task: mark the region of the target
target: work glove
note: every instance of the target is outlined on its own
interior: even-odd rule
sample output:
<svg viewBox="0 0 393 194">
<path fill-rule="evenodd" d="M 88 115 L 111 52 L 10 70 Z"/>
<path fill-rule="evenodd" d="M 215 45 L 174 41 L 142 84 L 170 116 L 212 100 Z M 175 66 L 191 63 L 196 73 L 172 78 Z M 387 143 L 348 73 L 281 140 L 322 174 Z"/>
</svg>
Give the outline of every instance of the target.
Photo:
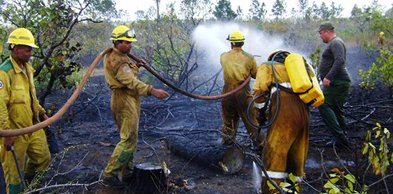
<svg viewBox="0 0 393 194">
<path fill-rule="evenodd" d="M 14 138 L 12 137 L 4 137 L 4 145 L 7 151 L 10 151 L 12 147 L 14 144 Z"/>
</svg>

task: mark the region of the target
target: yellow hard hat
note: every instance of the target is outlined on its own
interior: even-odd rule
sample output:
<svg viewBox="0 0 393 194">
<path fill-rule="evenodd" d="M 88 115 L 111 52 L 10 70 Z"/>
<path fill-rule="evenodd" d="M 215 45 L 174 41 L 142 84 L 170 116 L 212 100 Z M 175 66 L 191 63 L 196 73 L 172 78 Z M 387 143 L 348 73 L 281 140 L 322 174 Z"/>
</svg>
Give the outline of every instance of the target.
<svg viewBox="0 0 393 194">
<path fill-rule="evenodd" d="M 38 48 L 38 47 L 35 43 L 35 39 L 31 31 L 25 28 L 18 28 L 11 32 L 7 42 L 8 44 L 17 45 L 24 45 L 29 46 L 34 48 Z"/>
<path fill-rule="evenodd" d="M 228 40 L 231 42 L 244 42 L 245 38 L 242 32 L 238 31 L 235 31 L 231 33 L 228 35 L 227 41 Z"/>
<path fill-rule="evenodd" d="M 380 35 L 384 35 L 384 31 L 383 33 L 381 30 Z"/>
<path fill-rule="evenodd" d="M 112 32 L 112 34 L 110 39 L 113 41 L 122 40 L 130 42 L 134 42 L 137 41 L 136 36 L 134 30 L 132 30 L 128 27 L 124 25 L 118 25 Z"/>
<path fill-rule="evenodd" d="M 286 58 L 286 55 L 287 57 L 290 53 L 287 51 L 281 49 L 277 49 L 271 53 L 268 57 L 268 61 L 269 61 L 273 60 L 273 57 L 278 58 Z"/>
</svg>

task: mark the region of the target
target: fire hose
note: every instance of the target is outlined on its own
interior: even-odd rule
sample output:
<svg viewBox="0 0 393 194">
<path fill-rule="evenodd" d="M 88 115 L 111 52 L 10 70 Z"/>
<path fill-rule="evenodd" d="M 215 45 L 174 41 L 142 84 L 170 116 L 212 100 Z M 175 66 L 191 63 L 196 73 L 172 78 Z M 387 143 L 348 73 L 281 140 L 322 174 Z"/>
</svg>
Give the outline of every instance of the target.
<svg viewBox="0 0 393 194">
<path fill-rule="evenodd" d="M 141 66 L 142 66 L 159 80 L 167 85 L 177 92 L 189 97 L 202 100 L 215 100 L 224 98 L 228 96 L 232 95 L 237 92 L 241 89 L 246 85 L 248 84 L 251 78 L 251 76 L 248 76 L 244 82 L 239 86 L 233 90 L 223 94 L 215 96 L 202 96 L 193 94 L 183 90 L 177 87 L 168 81 L 166 80 L 157 73 L 149 66 L 143 61 L 135 56 L 129 53 L 128 56 L 132 59 L 141 64 Z"/>
<path fill-rule="evenodd" d="M 0 129 L 0 137 L 10 137 L 22 135 L 35 132 L 37 130 L 45 128 L 59 120 L 76 100 L 80 94 L 88 79 L 92 73 L 95 68 L 99 63 L 102 59 L 104 55 L 113 50 L 109 48 L 100 53 L 94 60 L 89 67 L 81 81 L 71 96 L 59 111 L 52 116 L 45 120 L 34 125 L 27 127 L 18 129 L 14 129 L 10 130 Z M 247 84 L 248 84 L 251 78 L 250 76 L 239 86 L 233 90 L 229 92 L 220 95 L 214 96 L 201 96 L 190 93 L 187 92 L 178 88 L 163 78 L 158 74 L 142 60 L 131 54 L 128 54 L 129 57 L 139 63 L 147 70 L 161 81 L 176 91 L 180 93 L 189 97 L 204 100 L 215 100 L 223 98 L 232 95 L 240 90 Z"/>
</svg>

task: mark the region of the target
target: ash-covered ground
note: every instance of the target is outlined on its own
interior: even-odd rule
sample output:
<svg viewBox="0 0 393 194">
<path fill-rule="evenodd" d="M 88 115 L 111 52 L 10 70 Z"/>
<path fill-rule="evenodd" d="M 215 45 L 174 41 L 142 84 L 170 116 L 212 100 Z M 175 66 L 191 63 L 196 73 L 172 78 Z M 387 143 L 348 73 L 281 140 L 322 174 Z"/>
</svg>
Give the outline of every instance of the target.
<svg viewBox="0 0 393 194">
<path fill-rule="evenodd" d="M 251 157 L 247 156 L 243 168 L 236 174 L 226 175 L 216 168 L 195 161 L 191 158 L 186 158 L 172 152 L 166 139 L 171 139 L 175 136 L 189 138 L 191 143 L 199 143 L 201 146 L 220 142 L 220 129 L 221 125 L 220 106 L 220 101 L 207 101 L 195 100 L 175 94 L 165 101 L 157 101 L 151 97 L 143 98 L 142 103 L 138 148 L 134 161 L 138 164 L 146 162 L 160 163 L 165 162 L 171 172 L 168 177 L 168 188 L 162 193 L 219 194 L 243 194 L 256 193 L 259 180 L 255 173 L 260 174 L 254 166 Z M 53 157 L 53 162 L 50 169 L 44 176 L 37 190 L 46 193 L 133 193 L 131 187 L 121 190 L 106 188 L 101 184 L 101 174 L 119 138 L 118 133 L 113 121 L 110 109 L 110 90 L 106 87 L 103 75 L 96 75 L 89 80 L 88 84 L 78 100 L 60 121 L 51 127 L 56 132 L 62 151 Z M 333 169 L 347 170 L 360 180 L 360 184 L 372 184 L 378 181 L 380 177 L 372 175 L 372 170 L 368 167 L 367 158 L 361 155 L 361 150 L 366 132 L 374 127 L 376 122 L 391 130 L 393 126 L 392 113 L 392 99 L 389 95 L 388 91 L 381 86 L 372 92 L 367 92 L 360 89 L 356 83 L 359 79 L 353 76 L 354 84 L 345 107 L 348 127 L 348 136 L 352 144 L 350 149 L 335 149 L 325 146 L 326 142 L 330 140 L 331 135 L 324 125 L 316 108 L 311 108 L 310 146 L 306 169 L 305 183 L 303 185 L 303 193 L 317 193 L 322 192 L 323 186 L 327 181 L 327 174 Z M 360 55 L 358 51 L 353 50 L 349 52 L 351 63 L 360 66 L 353 65 L 348 68 L 354 76 L 361 65 L 364 68 L 373 61 L 373 57 L 365 54 Z M 72 91 L 58 91 L 50 96 L 47 101 L 46 107 L 56 110 L 64 103 Z M 252 152 L 244 126 L 241 124 L 237 136 L 238 140 L 247 152 Z M 371 193 L 387 193 L 382 180 L 370 188 Z M 392 182 L 393 177 L 389 176 L 385 181 Z M 391 167 L 386 174 L 393 174 Z M 388 190 L 393 191 L 392 184 Z"/>
</svg>

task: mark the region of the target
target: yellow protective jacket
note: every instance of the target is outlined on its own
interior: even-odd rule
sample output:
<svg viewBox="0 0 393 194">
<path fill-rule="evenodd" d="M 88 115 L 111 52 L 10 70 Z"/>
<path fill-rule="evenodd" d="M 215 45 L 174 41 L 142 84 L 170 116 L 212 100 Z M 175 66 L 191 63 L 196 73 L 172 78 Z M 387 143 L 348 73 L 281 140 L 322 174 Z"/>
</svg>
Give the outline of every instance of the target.
<svg viewBox="0 0 393 194">
<path fill-rule="evenodd" d="M 258 69 L 253 89 L 254 93 L 254 97 L 255 97 L 267 92 L 270 92 L 271 87 L 275 84 L 275 81 L 273 75 L 271 61 L 267 63 L 261 65 Z M 273 63 L 275 63 L 274 66 L 276 76 L 278 83 L 290 82 L 289 77 L 286 70 L 285 65 L 280 63 L 272 62 Z M 258 103 L 262 103 L 266 101 L 267 100 L 263 98 L 259 98 L 255 101 Z"/>
<path fill-rule="evenodd" d="M 9 57 L 0 67 L 0 129 L 14 129 L 28 127 L 40 121 L 40 116 L 46 113 L 37 100 L 33 76 L 34 70 L 30 64 L 25 64 L 25 72 L 22 70 L 12 57 Z"/>
<path fill-rule="evenodd" d="M 297 94 L 292 93 L 280 90 L 280 93 L 274 92 L 271 97 L 271 104 L 269 116 L 269 120 L 272 120 L 272 116 L 276 115 L 276 117 L 268 130 L 266 143 L 262 155 L 262 159 L 269 177 L 278 184 L 287 178 L 291 172 L 300 181 L 304 173 L 304 167 L 307 156 L 308 148 L 309 113 L 307 105 L 301 100 Z M 269 92 L 276 82 L 273 75 L 271 61 L 262 65 L 258 68 L 257 75 L 254 85 L 254 96 Z M 284 64 L 279 63 L 275 63 L 274 66 L 277 82 L 281 84 L 290 81 Z M 267 184 L 267 179 L 263 177 L 262 186 L 263 193 L 277 193 L 276 189 L 271 191 Z M 277 110 L 278 103 L 275 96 L 280 94 L 280 105 Z M 260 97 L 257 101 L 261 103 L 267 100 Z M 277 115 L 275 113 L 278 111 Z"/>
<path fill-rule="evenodd" d="M 40 121 L 40 116 L 45 115 L 45 110 L 41 107 L 37 99 L 33 76 L 34 72 L 33 67 L 29 64 L 24 64 L 24 71 L 10 56 L 0 67 L 0 128 L 9 130 L 28 127 Z M 7 190 L 9 194 L 18 193 L 22 191 L 21 181 L 15 163 L 15 158 L 18 162 L 20 169 L 24 171 L 26 177 L 30 177 L 34 176 L 36 172 L 42 172 L 46 170 L 50 163 L 50 154 L 46 139 L 45 133 L 42 129 L 32 133 L 14 137 L 14 153 L 9 152 L 2 148 L 2 141 L 0 147 L 0 158 L 4 169 L 4 173 L 7 185 Z M 27 165 L 24 164 L 28 155 Z"/>
<path fill-rule="evenodd" d="M 220 62 L 222 66 L 225 84 L 223 93 L 230 91 L 234 89 L 243 83 L 246 78 L 250 75 L 255 79 L 257 71 L 256 65 L 256 61 L 254 57 L 250 54 L 246 52 L 239 47 L 235 47 L 229 51 L 222 54 L 220 58 Z"/>
<path fill-rule="evenodd" d="M 139 68 L 135 64 L 126 54 L 120 52 L 114 47 L 112 51 L 105 55 L 104 61 L 105 77 L 107 83 L 111 89 L 124 89 L 128 90 L 128 94 L 135 97 L 140 96 L 145 96 L 150 95 L 150 93 L 152 86 L 144 83 L 138 79 Z"/>
<path fill-rule="evenodd" d="M 241 118 L 253 142 L 255 147 L 261 147 L 264 141 L 264 136 L 262 132 L 258 135 L 257 131 L 247 119 L 247 109 L 248 105 L 252 100 L 250 85 L 248 83 L 244 88 L 233 95 L 222 99 L 222 119 L 223 121 L 222 136 L 224 144 L 230 144 L 236 141 L 236 135 L 239 122 L 239 118 Z M 220 60 L 223 70 L 224 83 L 223 94 L 236 88 L 246 80 L 248 76 L 255 78 L 257 70 L 256 67 L 256 61 L 253 56 L 244 51 L 239 47 L 233 47 L 231 51 L 226 52 L 221 55 Z M 252 123 L 257 124 L 256 113 L 255 108 L 251 109 L 249 118 L 252 120 Z"/>
<path fill-rule="evenodd" d="M 118 128 L 120 135 L 120 140 L 116 146 L 108 163 L 104 171 L 103 176 L 106 177 L 115 176 L 121 171 L 123 178 L 131 173 L 133 166 L 133 157 L 137 145 L 140 110 L 140 96 L 150 95 L 150 92 L 153 86 L 141 82 L 138 78 L 139 69 L 129 57 L 125 54 L 120 52 L 114 47 L 113 50 L 106 55 L 104 61 L 104 69 L 106 81 L 112 91 L 111 102 L 111 110 L 113 114 L 115 122 Z"/>
</svg>

